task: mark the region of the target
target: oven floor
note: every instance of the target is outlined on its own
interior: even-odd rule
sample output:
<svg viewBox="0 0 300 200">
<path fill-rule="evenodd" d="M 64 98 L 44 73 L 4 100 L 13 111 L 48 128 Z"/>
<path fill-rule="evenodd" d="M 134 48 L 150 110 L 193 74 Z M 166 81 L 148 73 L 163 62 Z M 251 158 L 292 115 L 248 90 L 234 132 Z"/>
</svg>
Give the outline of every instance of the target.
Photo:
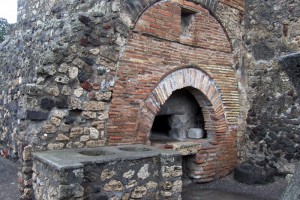
<svg viewBox="0 0 300 200">
<path fill-rule="evenodd" d="M 167 133 L 163 132 L 152 132 L 151 135 L 150 140 L 153 142 L 167 143 L 168 142 L 174 142 L 181 141 L 167 136 Z"/>
</svg>

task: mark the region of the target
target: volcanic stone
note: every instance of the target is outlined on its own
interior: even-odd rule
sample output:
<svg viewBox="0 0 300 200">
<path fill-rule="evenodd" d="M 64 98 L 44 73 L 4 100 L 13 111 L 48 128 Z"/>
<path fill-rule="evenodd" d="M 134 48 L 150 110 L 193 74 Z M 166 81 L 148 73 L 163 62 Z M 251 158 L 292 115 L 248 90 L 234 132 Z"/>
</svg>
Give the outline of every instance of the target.
<svg viewBox="0 0 300 200">
<path fill-rule="evenodd" d="M 47 98 L 45 98 L 41 100 L 41 105 L 40 103 L 41 108 L 50 110 L 55 106 L 55 102 L 51 99 Z"/>
<path fill-rule="evenodd" d="M 26 118 L 33 121 L 40 121 L 47 120 L 49 115 L 49 112 L 35 111 L 27 111 L 26 114 Z"/>
</svg>

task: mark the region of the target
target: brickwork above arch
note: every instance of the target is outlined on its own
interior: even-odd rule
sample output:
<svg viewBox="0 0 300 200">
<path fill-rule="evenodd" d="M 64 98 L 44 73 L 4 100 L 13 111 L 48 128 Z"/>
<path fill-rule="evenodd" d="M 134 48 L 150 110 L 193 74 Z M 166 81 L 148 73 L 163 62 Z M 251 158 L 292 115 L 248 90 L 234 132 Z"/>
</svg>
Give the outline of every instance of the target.
<svg viewBox="0 0 300 200">
<path fill-rule="evenodd" d="M 139 17 L 147 8 L 151 6 L 155 3 L 160 2 L 159 0 L 142 0 L 144 1 L 136 0 L 124 0 L 126 1 L 122 1 L 123 8 L 130 17 L 133 22 L 137 21 Z M 245 4 L 245 0 L 188 0 L 190 1 L 185 1 L 187 3 L 185 4 L 194 3 L 201 5 L 211 12 L 214 13 L 216 10 L 219 2 L 225 5 L 232 7 L 241 11 L 244 11 Z M 173 2 L 181 4 L 184 2 L 183 0 L 172 0 Z"/>
<path fill-rule="evenodd" d="M 221 25 L 209 12 L 200 5 L 187 1 L 180 0 L 182 1 L 171 0 L 163 3 L 157 3 L 144 12 L 136 24 L 134 31 L 140 34 L 144 34 L 188 45 L 224 52 L 232 52 L 231 45 Z M 189 22 L 190 23 L 188 27 L 183 28 L 182 25 L 183 18 L 184 12 L 183 8 L 189 11 L 184 11 L 186 12 L 192 12 Z M 184 28 L 189 35 L 182 34 Z"/>
</svg>

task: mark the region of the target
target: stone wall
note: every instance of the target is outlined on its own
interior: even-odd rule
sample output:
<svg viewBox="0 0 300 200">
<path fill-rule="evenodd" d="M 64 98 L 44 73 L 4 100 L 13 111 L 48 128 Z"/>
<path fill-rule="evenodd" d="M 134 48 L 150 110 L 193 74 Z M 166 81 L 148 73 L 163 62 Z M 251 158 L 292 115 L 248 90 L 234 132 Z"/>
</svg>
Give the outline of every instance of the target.
<svg viewBox="0 0 300 200">
<path fill-rule="evenodd" d="M 246 138 L 247 138 L 246 149 L 249 160 L 259 166 L 268 168 L 272 168 L 281 173 L 293 173 L 294 167 L 294 163 L 300 159 L 300 131 L 299 127 L 300 121 L 299 90 L 299 58 L 298 54 L 300 33 L 299 28 L 299 15 L 300 1 L 285 1 L 281 0 L 271 1 L 265 1 L 255 0 L 253 1 L 246 1 L 246 35 L 245 44 L 247 48 L 247 53 L 245 61 L 249 82 L 249 87 L 248 92 L 250 103 L 250 109 L 248 113 Z"/>
<path fill-rule="evenodd" d="M 21 63 L 24 61 L 23 56 L 25 57 L 26 53 L 26 46 L 21 40 L 17 40 L 10 43 L 6 41 L 1 44 L 4 46 L 0 46 L 1 53 L 0 57 L 2 66 L 1 67 L 1 88 L 2 92 L 0 95 L 0 121 L 1 125 L 0 132 L 0 150 L 7 156 L 13 157 L 17 155 L 17 134 L 19 129 L 18 127 L 19 123 L 18 120 L 20 92 L 21 83 L 23 81 L 20 74 L 21 72 L 21 66 L 17 63 Z M 14 55 L 10 55 L 12 51 L 14 51 Z"/>
<path fill-rule="evenodd" d="M 181 199 L 182 183 L 182 162 L 181 155 L 171 152 L 147 149 L 145 152 L 145 147 L 140 147 L 135 150 L 136 146 L 127 147 L 122 148 L 133 149 L 134 152 L 126 151 L 121 152 L 115 147 L 110 148 L 111 151 L 116 151 L 116 154 L 109 152 L 108 148 L 104 149 L 90 150 L 83 151 L 84 155 L 73 150 L 65 151 L 51 151 L 36 154 L 33 163 L 33 189 L 35 199 L 40 200 L 84 199 L 101 199 L 114 200 L 145 199 L 149 200 L 160 199 Z M 107 152 L 112 153 L 110 156 L 98 155 L 99 152 Z M 88 152 L 93 154 L 86 154 Z"/>
<path fill-rule="evenodd" d="M 85 174 L 86 180 L 83 184 L 86 192 L 89 199 L 101 198 L 101 195 L 107 196 L 110 199 L 161 199 L 159 198 L 168 199 L 181 199 L 182 184 L 181 177 L 182 176 L 181 159 L 172 157 L 168 158 L 163 158 L 162 156 L 161 160 L 154 158 L 150 158 L 131 161 L 119 161 L 117 165 L 113 162 L 105 164 L 101 164 L 85 165 Z M 102 193 L 95 192 L 95 188 L 102 188 Z M 166 166 L 163 162 L 161 168 L 159 164 L 162 160 L 167 163 Z M 101 179 L 98 178 L 97 174 L 101 174 Z"/>
<path fill-rule="evenodd" d="M 39 161 L 35 161 L 33 165 L 33 177 L 32 179 L 34 191 L 34 198 L 38 200 L 42 200 L 43 199 L 48 200 L 53 199 L 75 199 L 80 198 L 84 196 L 84 188 L 82 184 L 84 176 L 83 175 L 83 168 L 75 169 L 69 169 L 60 171 L 44 163 Z M 25 191 L 28 196 L 30 196 L 32 191 L 28 189 Z"/>
<path fill-rule="evenodd" d="M 147 143 L 148 138 L 144 135 L 133 142 L 131 133 L 138 130 L 130 130 L 128 138 L 113 135 L 111 130 L 114 128 L 108 120 L 114 114 L 113 109 L 118 96 L 119 87 L 123 77 L 124 56 L 135 42 L 151 42 L 162 43 L 142 33 L 150 32 L 138 30 L 142 21 L 140 17 L 148 8 L 154 9 L 161 1 L 149 0 L 141 1 L 137 0 L 115 1 L 99 0 L 80 1 L 76 0 L 30 1 L 19 0 L 19 11 L 18 16 L 19 22 L 14 35 L 1 44 L 1 66 L 3 70 L 1 76 L 1 85 L 3 89 L 1 104 L 1 149 L 9 151 L 11 155 L 19 155 L 24 166 L 23 171 L 20 175 L 20 181 L 27 189 L 31 187 L 31 170 L 32 160 L 29 155 L 31 151 L 71 148 L 96 147 L 109 144 L 132 143 Z M 194 39 L 184 41 L 185 45 L 180 47 L 178 34 L 180 10 L 178 6 L 174 11 L 178 19 L 170 26 L 174 26 L 174 38 L 167 38 L 163 35 L 152 35 L 162 39 L 172 39 L 173 43 L 165 41 L 161 42 L 173 46 L 172 52 L 179 53 L 177 47 L 183 52 L 191 48 L 196 53 L 204 57 L 200 63 L 202 68 L 212 75 L 221 68 L 233 84 L 234 98 L 224 102 L 225 108 L 225 113 L 229 113 L 228 119 L 234 129 L 238 130 L 238 145 L 242 144 L 245 124 L 239 122 L 245 122 L 247 102 L 244 96 L 244 89 L 242 61 L 242 44 L 243 30 L 241 24 L 243 20 L 243 1 L 234 1 L 198 0 L 190 1 L 174 0 L 163 3 L 198 8 L 202 14 L 199 19 L 207 20 L 209 28 L 219 33 L 215 43 L 210 43 L 210 38 L 201 37 L 207 40 L 204 47 Z M 143 88 L 143 96 L 139 96 L 139 101 L 151 91 L 162 77 L 176 68 L 174 64 L 150 76 L 154 82 L 149 81 L 149 88 Z M 135 117 L 138 109 L 142 109 L 144 101 L 128 102 L 134 109 Z M 177 67 L 181 67 L 191 63 L 177 57 Z M 133 119 L 128 106 L 125 117 L 129 121 Z M 134 123 L 126 122 L 126 128 L 134 129 Z M 24 198 L 29 198 L 28 190 L 24 190 Z M 197 59 L 190 55 L 188 58 L 197 63 Z M 140 73 L 147 74 L 152 68 L 146 69 Z M 161 14 L 165 17 L 169 14 L 160 9 Z M 220 76 L 215 75 L 214 79 L 222 81 Z M 205 55 L 205 50 L 210 51 L 209 55 Z M 172 63 L 166 59 L 165 65 Z M 202 46 L 195 49 L 194 44 Z M 205 28 L 201 23 L 196 26 Z M 217 51 L 222 56 L 218 58 Z M 191 28 L 196 32 L 195 26 Z M 139 41 L 132 40 L 137 37 Z M 232 99 L 234 103 L 233 108 L 231 102 Z"/>
</svg>

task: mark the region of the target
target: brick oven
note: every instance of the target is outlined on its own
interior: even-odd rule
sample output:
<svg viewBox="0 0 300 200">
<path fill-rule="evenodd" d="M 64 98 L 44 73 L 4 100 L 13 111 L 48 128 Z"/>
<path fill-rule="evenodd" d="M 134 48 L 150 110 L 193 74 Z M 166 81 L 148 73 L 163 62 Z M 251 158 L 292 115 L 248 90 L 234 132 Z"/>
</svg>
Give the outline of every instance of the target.
<svg viewBox="0 0 300 200">
<path fill-rule="evenodd" d="M 108 121 L 108 141 L 109 145 L 136 143 L 154 145 L 161 148 L 170 148 L 180 151 L 185 155 L 194 155 L 193 159 L 189 159 L 190 177 L 196 178 L 200 182 L 205 182 L 228 173 L 236 163 L 237 157 L 237 117 L 239 110 L 239 96 L 235 72 L 232 68 L 233 56 L 232 48 L 225 30 L 216 18 L 205 8 L 192 2 L 171 0 L 157 3 L 146 10 L 139 18 L 130 34 L 128 43 L 120 58 L 118 74 Z M 204 138 L 192 139 L 187 137 L 188 131 L 192 128 L 197 128 L 202 130 Z"/>
</svg>

